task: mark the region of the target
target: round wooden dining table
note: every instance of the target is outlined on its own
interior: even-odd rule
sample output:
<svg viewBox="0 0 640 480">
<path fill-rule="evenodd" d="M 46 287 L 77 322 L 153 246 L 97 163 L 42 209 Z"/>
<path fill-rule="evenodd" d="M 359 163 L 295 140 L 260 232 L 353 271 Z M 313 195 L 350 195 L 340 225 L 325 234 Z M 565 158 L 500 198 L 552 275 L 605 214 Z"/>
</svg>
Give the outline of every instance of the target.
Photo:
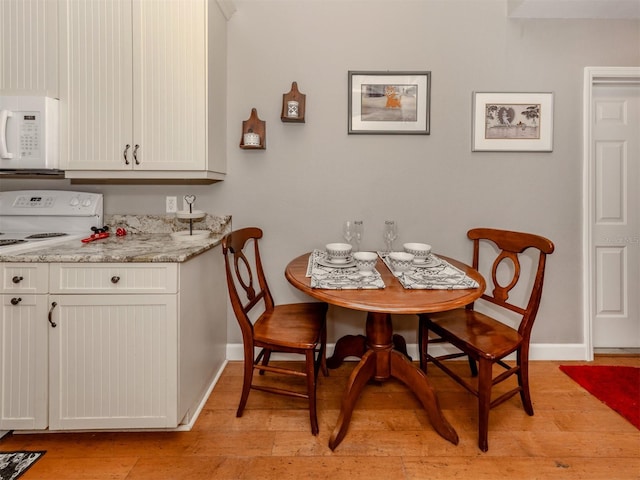
<svg viewBox="0 0 640 480">
<path fill-rule="evenodd" d="M 311 278 L 306 276 L 310 252 L 292 260 L 286 267 L 285 276 L 293 286 L 317 300 L 338 306 L 368 312 L 364 336 L 347 336 L 338 340 L 333 357 L 326 362 L 330 366 L 338 366 L 346 356 L 361 357 L 360 361 L 351 374 L 342 401 L 340 414 L 328 445 L 333 451 L 345 437 L 356 401 L 367 383 L 371 380 L 382 382 L 391 378 L 399 378 L 416 396 L 424 407 L 430 422 L 438 434 L 454 444 L 458 444 L 458 435 L 443 415 L 435 392 L 429 382 L 426 374 L 403 353 L 395 348 L 391 314 L 415 314 L 445 311 L 468 305 L 481 296 L 486 286 L 485 280 L 479 272 L 463 263 L 441 255 L 437 256 L 463 271 L 479 283 L 479 288 L 461 289 L 405 289 L 380 258 L 376 267 L 386 286 L 382 289 L 323 289 L 311 287 Z"/>
</svg>

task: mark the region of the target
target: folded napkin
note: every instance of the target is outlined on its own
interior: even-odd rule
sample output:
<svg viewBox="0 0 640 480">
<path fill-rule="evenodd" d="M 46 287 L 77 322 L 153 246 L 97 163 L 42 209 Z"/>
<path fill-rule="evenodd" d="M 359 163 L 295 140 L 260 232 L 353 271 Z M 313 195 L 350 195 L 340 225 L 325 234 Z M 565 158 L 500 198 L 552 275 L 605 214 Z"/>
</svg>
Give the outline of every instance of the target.
<svg viewBox="0 0 640 480">
<path fill-rule="evenodd" d="M 364 275 L 360 274 L 355 266 L 349 267 L 332 267 L 318 263 L 318 260 L 322 261 L 327 259 L 326 252 L 319 250 L 314 250 L 309 257 L 306 276 L 311 278 L 311 288 L 334 289 L 381 289 L 385 287 L 384 283 L 379 272 L 375 268 L 371 275 Z"/>
<path fill-rule="evenodd" d="M 467 276 L 464 272 L 438 257 L 431 254 L 423 266 L 416 265 L 406 272 L 393 273 L 406 289 L 463 289 L 478 288 L 479 284 L 474 280 Z M 387 253 L 377 252 L 392 272 L 393 270 L 389 262 Z"/>
</svg>

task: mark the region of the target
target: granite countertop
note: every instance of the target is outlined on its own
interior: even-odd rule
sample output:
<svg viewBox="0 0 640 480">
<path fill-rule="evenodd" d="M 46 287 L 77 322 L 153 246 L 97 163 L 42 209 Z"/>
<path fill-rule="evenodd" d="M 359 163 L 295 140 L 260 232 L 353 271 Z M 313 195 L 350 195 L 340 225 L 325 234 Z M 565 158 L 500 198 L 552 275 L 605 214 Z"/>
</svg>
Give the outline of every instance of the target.
<svg viewBox="0 0 640 480">
<path fill-rule="evenodd" d="M 94 262 L 112 263 L 117 262 L 183 262 L 218 245 L 225 234 L 231 231 L 231 217 L 207 215 L 203 220 L 194 223 L 194 230 L 209 230 L 211 233 L 209 237 L 193 240 L 175 240 L 170 233 L 189 229 L 188 224 L 171 216 L 107 215 L 105 221 L 112 233 L 110 237 L 83 244 L 79 239 L 57 244 L 47 247 L 10 254 L 0 255 L 0 262 L 29 262 L 33 263 Z M 123 236 L 115 236 L 116 228 L 126 228 L 127 234 Z"/>
</svg>

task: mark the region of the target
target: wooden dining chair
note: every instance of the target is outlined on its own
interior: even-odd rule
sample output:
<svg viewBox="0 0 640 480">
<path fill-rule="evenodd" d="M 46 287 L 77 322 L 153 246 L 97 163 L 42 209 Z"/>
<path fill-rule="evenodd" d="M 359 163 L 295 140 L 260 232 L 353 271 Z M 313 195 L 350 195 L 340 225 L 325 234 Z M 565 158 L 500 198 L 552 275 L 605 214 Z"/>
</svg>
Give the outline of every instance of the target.
<svg viewBox="0 0 640 480">
<path fill-rule="evenodd" d="M 477 306 L 473 303 L 459 309 L 438 313 L 421 314 L 419 324 L 420 368 L 426 373 L 428 361 L 433 363 L 478 398 L 478 420 L 479 424 L 478 445 L 482 451 L 488 451 L 488 422 L 490 409 L 497 406 L 518 393 L 528 416 L 534 413 L 529 390 L 528 363 L 530 336 L 540 303 L 545 272 L 546 256 L 554 251 L 554 244 L 546 238 L 532 234 L 486 228 L 469 229 L 468 236 L 473 242 L 473 267 L 479 271 L 481 265 L 489 268 L 494 289 L 489 293 L 485 292 L 475 304 L 489 303 L 494 312 L 509 312 L 504 318 L 515 316 L 514 327 L 476 310 Z M 468 357 L 472 377 L 477 377 L 477 384 L 466 380 L 444 363 L 448 359 Z M 492 387 L 513 376 L 517 377 L 518 385 L 492 400 Z M 429 343 L 449 343 L 457 348 L 456 352 L 437 356 L 430 354 L 428 350 Z M 522 275 L 521 267 L 527 249 L 534 249 L 530 275 Z M 515 351 L 516 357 L 515 365 L 510 365 L 503 360 Z M 506 370 L 494 376 L 492 367 L 496 364 Z M 514 301 L 508 297 L 517 291 L 518 301 Z M 484 264 L 485 251 L 490 260 Z M 433 339 L 429 339 L 430 332 L 438 336 Z M 479 255 L 482 247 L 483 255 Z"/>
<path fill-rule="evenodd" d="M 223 238 L 222 243 L 228 287 L 231 303 L 242 333 L 244 355 L 243 386 L 237 416 L 242 416 L 251 389 L 289 396 L 308 399 L 312 435 L 317 435 L 319 430 L 316 409 L 316 387 L 319 368 L 327 375 L 326 360 L 326 319 L 327 303 L 304 303 L 275 305 L 264 274 L 258 244 L 264 233 L 260 228 L 250 227 L 231 232 Z M 253 375 L 255 369 L 262 375 L 266 372 L 294 376 L 305 379 L 306 389 L 295 390 L 291 387 L 269 385 L 262 381 L 256 384 Z M 268 364 L 273 352 L 304 355 L 305 369 Z"/>
</svg>

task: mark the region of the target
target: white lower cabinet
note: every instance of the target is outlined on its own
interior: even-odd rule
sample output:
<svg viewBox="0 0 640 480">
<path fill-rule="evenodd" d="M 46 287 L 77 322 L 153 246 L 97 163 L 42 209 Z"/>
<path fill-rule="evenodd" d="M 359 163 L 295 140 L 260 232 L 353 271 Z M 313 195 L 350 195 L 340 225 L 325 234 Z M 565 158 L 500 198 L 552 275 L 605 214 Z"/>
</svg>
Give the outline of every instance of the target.
<svg viewBox="0 0 640 480">
<path fill-rule="evenodd" d="M 50 376 L 49 425 L 52 430 L 107 428 L 174 427 L 178 425 L 177 412 L 177 295 L 108 295 L 51 295 L 50 301 L 56 304 L 53 313 L 57 326 L 49 331 L 50 357 Z"/>
<path fill-rule="evenodd" d="M 48 382 L 47 303 L 48 269 L 47 264 L 0 264 L 2 275 L 0 290 L 1 309 L 0 314 L 0 430 L 31 429 L 42 429 L 47 427 Z"/>
<path fill-rule="evenodd" d="M 70 263 L 38 264 L 40 273 L 48 272 L 48 294 L 23 294 L 18 306 L 11 304 L 18 292 L 3 293 L 0 339 L 2 350 L 0 365 L 2 394 L 0 429 L 98 430 L 106 429 L 172 428 L 191 420 L 216 375 L 222 370 L 226 356 L 226 299 L 222 255 L 214 248 L 184 263 Z M 6 277 L 8 269 L 27 264 L 0 264 Z"/>
</svg>

